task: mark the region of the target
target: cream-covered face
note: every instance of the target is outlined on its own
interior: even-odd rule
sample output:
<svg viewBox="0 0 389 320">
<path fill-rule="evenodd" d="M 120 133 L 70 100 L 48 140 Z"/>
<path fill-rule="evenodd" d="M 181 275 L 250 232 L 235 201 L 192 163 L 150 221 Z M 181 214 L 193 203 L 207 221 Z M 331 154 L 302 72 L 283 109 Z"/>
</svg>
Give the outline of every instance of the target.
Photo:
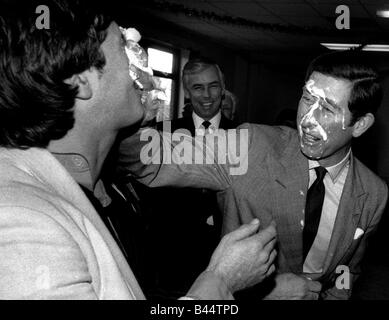
<svg viewBox="0 0 389 320">
<path fill-rule="evenodd" d="M 328 166 L 333 165 L 342 160 L 349 150 L 353 133 L 354 127 L 350 125 L 352 115 L 348 108 L 348 104 L 352 87 L 351 81 L 336 78 L 316 72 L 313 72 L 303 89 L 303 93 L 299 103 L 297 119 L 297 125 L 299 132 L 301 152 L 309 158 L 317 160 L 323 165 Z"/>
<path fill-rule="evenodd" d="M 140 93 L 134 86 L 134 81 L 130 78 L 129 71 L 129 61 L 125 51 L 125 40 L 117 24 L 113 21 L 107 31 L 107 36 L 101 47 L 105 57 L 106 61 L 99 83 L 99 90 L 96 98 L 100 107 L 103 121 L 104 124 L 112 126 L 118 129 L 131 125 L 141 120 L 144 114 L 144 109 L 141 103 Z"/>
</svg>

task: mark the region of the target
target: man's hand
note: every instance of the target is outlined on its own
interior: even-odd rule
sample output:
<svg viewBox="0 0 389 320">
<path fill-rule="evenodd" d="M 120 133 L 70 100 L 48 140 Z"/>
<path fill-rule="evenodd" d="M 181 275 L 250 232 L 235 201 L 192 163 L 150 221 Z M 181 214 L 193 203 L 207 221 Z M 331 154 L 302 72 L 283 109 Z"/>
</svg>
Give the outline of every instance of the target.
<svg viewBox="0 0 389 320">
<path fill-rule="evenodd" d="M 266 300 L 317 300 L 321 290 L 321 286 L 320 282 L 310 280 L 302 276 L 297 275 L 292 273 L 285 273 L 275 276 L 276 285 L 270 294 L 265 297 Z"/>
<path fill-rule="evenodd" d="M 243 225 L 238 229 L 224 236 L 212 255 L 210 263 L 206 271 L 211 271 L 221 277 L 227 285 L 230 291 L 233 292 L 255 285 L 271 274 L 275 269 L 273 262 L 276 255 L 274 248 L 276 237 L 275 223 L 274 222 L 265 229 L 257 233 L 259 227 L 259 223 L 258 219 L 254 219 L 250 224 Z"/>
</svg>

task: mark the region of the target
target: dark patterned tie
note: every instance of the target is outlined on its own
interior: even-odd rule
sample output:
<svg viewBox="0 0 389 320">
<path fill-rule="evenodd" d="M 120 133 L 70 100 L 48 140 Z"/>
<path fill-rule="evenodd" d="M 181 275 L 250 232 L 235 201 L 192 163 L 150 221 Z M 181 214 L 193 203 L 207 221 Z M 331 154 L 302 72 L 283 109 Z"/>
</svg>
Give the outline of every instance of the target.
<svg viewBox="0 0 389 320">
<path fill-rule="evenodd" d="M 211 124 L 211 122 L 210 122 L 206 120 L 207 121 L 205 121 L 202 123 L 203 127 L 207 130 Z"/>
<path fill-rule="evenodd" d="M 325 187 L 323 181 L 327 171 L 324 167 L 316 167 L 315 169 L 317 178 L 308 190 L 305 209 L 305 217 L 303 233 L 303 260 L 305 261 L 307 255 L 313 243 L 317 233 L 320 221 L 322 209 L 325 193 Z"/>
</svg>

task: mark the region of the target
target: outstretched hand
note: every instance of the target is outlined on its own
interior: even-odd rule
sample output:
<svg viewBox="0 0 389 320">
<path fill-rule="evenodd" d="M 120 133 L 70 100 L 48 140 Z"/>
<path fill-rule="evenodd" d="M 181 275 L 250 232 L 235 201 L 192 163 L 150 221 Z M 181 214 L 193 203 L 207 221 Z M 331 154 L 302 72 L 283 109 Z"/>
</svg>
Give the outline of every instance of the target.
<svg viewBox="0 0 389 320">
<path fill-rule="evenodd" d="M 266 228 L 258 232 L 259 226 L 259 220 L 255 219 L 249 224 L 245 224 L 236 230 L 224 236 L 215 250 L 208 265 L 207 270 L 215 273 L 224 280 L 231 292 L 234 292 L 254 285 L 262 281 L 276 269 L 273 263 L 276 256 L 276 252 L 274 248 L 276 241 L 276 234 L 275 223 L 273 222 Z"/>
</svg>

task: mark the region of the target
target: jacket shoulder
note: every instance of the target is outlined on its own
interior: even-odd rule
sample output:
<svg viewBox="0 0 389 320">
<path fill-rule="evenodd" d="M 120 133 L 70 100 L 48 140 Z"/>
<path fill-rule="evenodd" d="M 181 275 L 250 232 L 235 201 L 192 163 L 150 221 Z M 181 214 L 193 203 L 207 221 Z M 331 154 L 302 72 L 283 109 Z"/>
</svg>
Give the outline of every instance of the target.
<svg viewBox="0 0 389 320">
<path fill-rule="evenodd" d="M 298 148 L 298 135 L 296 130 L 288 127 L 282 126 L 272 126 L 266 125 L 245 123 L 237 127 L 237 129 L 244 129 L 248 130 L 249 142 L 249 146 L 257 148 L 260 150 L 269 152 L 271 151 L 279 155 L 283 154 L 287 151 L 295 152 L 296 148 Z"/>
<path fill-rule="evenodd" d="M 223 129 L 232 129 L 238 127 L 238 122 L 229 119 L 223 115 L 221 117 L 220 124 L 220 128 Z"/>
<path fill-rule="evenodd" d="M 187 118 L 181 118 L 159 122 L 157 124 L 157 129 L 160 131 L 164 131 L 167 129 L 174 131 L 178 129 L 186 129 L 190 130 L 193 126 L 194 129 L 194 126 L 192 118 L 185 117 Z"/>
<path fill-rule="evenodd" d="M 358 173 L 360 175 L 362 183 L 366 186 L 366 189 L 370 191 L 374 189 L 374 192 L 379 192 L 385 194 L 389 193 L 388 192 L 388 186 L 386 182 L 370 169 L 365 165 L 358 159 L 354 156 L 354 163 L 355 169 Z"/>
</svg>

